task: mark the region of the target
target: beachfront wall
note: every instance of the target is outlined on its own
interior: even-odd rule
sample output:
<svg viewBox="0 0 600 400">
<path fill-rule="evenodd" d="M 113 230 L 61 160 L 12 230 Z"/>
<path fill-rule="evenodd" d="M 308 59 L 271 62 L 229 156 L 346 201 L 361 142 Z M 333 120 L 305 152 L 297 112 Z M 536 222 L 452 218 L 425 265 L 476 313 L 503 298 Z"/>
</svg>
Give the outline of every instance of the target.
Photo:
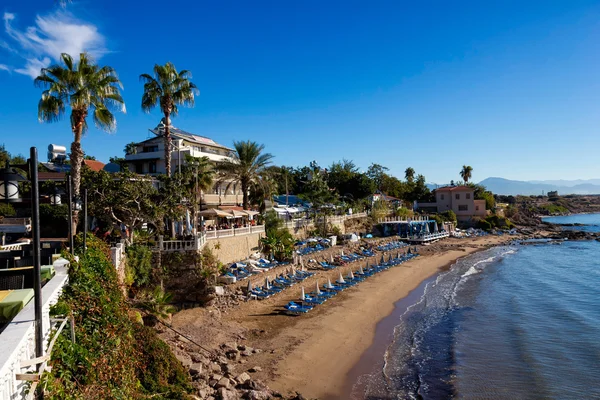
<svg viewBox="0 0 600 400">
<path fill-rule="evenodd" d="M 254 233 L 237 236 L 223 237 L 216 239 L 207 240 L 206 247 L 210 248 L 219 261 L 225 264 L 227 264 L 248 258 L 252 253 L 258 252 L 260 238 L 264 236 L 264 232 L 260 233 Z"/>
</svg>

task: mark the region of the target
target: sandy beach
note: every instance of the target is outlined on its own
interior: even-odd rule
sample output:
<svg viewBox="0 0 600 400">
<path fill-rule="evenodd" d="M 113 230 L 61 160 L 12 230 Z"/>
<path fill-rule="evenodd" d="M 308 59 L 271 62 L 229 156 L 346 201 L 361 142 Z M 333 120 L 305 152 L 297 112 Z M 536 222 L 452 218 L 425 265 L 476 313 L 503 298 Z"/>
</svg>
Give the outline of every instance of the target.
<svg viewBox="0 0 600 400">
<path fill-rule="evenodd" d="M 295 317 L 281 314 L 282 306 L 288 302 L 299 298 L 301 289 L 300 284 L 266 300 L 245 302 L 227 312 L 211 311 L 204 309 L 184 310 L 174 316 L 173 326 L 194 339 L 208 346 L 216 347 L 221 343 L 242 343 L 259 350 L 248 362 L 262 370 L 255 375 L 274 389 L 284 393 L 297 391 L 309 398 L 329 399 L 340 398 L 347 390 L 347 375 L 368 348 L 372 345 L 377 324 L 393 311 L 395 302 L 404 297 L 426 279 L 447 268 L 459 258 L 512 239 L 507 237 L 488 236 L 472 239 L 450 239 L 418 249 L 421 255 L 415 259 L 371 277 L 357 286 L 348 289 L 306 315 Z M 312 291 L 318 278 L 320 285 L 326 283 L 328 276 L 333 281 L 339 276 L 339 270 L 319 272 L 302 283 L 307 292 Z M 349 267 L 356 269 L 367 261 L 360 261 L 341 268 L 345 276 Z"/>
</svg>

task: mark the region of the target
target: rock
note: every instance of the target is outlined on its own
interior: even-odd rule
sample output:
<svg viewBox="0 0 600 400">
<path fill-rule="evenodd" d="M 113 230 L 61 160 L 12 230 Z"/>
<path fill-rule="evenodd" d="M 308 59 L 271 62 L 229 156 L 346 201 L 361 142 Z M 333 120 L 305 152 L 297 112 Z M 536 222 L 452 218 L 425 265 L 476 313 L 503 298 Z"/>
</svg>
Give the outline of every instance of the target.
<svg viewBox="0 0 600 400">
<path fill-rule="evenodd" d="M 213 380 L 218 381 L 223 378 L 223 376 L 219 374 L 213 374 L 210 378 L 210 380 Z"/>
<path fill-rule="evenodd" d="M 239 351 L 242 351 L 246 350 L 246 346 L 242 344 L 243 345 L 238 345 L 237 348 Z"/>
<path fill-rule="evenodd" d="M 215 372 L 217 373 L 222 371 L 222 368 L 220 364 L 214 363 L 212 363 L 211 362 L 210 367 L 211 372 Z"/>
<path fill-rule="evenodd" d="M 195 363 L 200 363 L 205 364 L 205 365 L 209 363 L 209 360 L 205 357 L 197 353 L 192 353 L 191 356 L 192 361 Z"/>
<path fill-rule="evenodd" d="M 246 350 L 244 352 L 243 350 L 240 354 L 245 357 L 248 357 L 253 354 L 250 351 Z"/>
<path fill-rule="evenodd" d="M 195 376 L 201 374 L 203 370 L 203 365 L 199 363 L 193 363 L 189 368 L 190 375 Z"/>
<path fill-rule="evenodd" d="M 218 360 L 221 365 L 226 364 L 224 365 L 228 364 L 228 360 L 229 361 L 226 357 L 221 356 Z"/>
<path fill-rule="evenodd" d="M 232 350 L 227 351 L 226 356 L 228 359 L 233 360 L 237 360 L 237 359 L 239 356 L 240 352 L 237 350 L 234 349 Z"/>
<path fill-rule="evenodd" d="M 235 400 L 239 399 L 239 397 L 236 392 L 225 389 L 227 388 L 222 387 L 217 390 L 217 397 L 222 400 Z"/>
<path fill-rule="evenodd" d="M 246 382 L 251 379 L 250 375 L 248 373 L 244 372 L 240 374 L 235 378 L 235 379 L 237 383 L 242 384 Z"/>
<path fill-rule="evenodd" d="M 258 366 L 255 366 L 251 368 L 247 371 L 253 373 L 257 372 L 261 372 L 262 370 L 262 368 Z"/>
<path fill-rule="evenodd" d="M 235 373 L 235 366 L 230 364 L 226 365 L 222 368 L 222 371 L 226 373 L 233 374 Z"/>
<path fill-rule="evenodd" d="M 247 393 L 246 398 L 246 399 L 251 400 L 267 400 L 271 398 L 270 393 L 266 391 L 262 391 L 252 390 Z"/>
<path fill-rule="evenodd" d="M 221 296 L 225 295 L 225 288 L 222 286 L 214 286 L 215 294 Z M 235 277 L 233 277 L 233 282 L 235 282 Z M 225 278 L 224 276 L 223 278 Z"/>
<path fill-rule="evenodd" d="M 231 382 L 228 378 L 222 377 L 217 383 L 215 386 L 215 389 L 226 388 L 224 389 L 229 389 L 231 386 Z"/>
<path fill-rule="evenodd" d="M 252 349 L 252 353 L 257 354 L 261 353 L 263 351 L 260 349 Z"/>
<path fill-rule="evenodd" d="M 175 353 L 176 358 L 180 361 L 183 366 L 187 368 L 187 367 L 191 366 L 192 362 L 192 361 L 187 355 L 178 353 Z"/>
</svg>

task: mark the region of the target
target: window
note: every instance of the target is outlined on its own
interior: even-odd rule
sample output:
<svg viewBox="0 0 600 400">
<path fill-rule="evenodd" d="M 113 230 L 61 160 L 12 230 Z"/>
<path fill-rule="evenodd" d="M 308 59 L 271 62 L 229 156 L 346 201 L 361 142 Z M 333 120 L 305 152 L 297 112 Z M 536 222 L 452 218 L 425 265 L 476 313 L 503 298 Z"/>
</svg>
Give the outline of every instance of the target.
<svg viewBox="0 0 600 400">
<path fill-rule="evenodd" d="M 468 205 L 459 205 L 458 208 L 459 211 L 468 211 Z"/>
<path fill-rule="evenodd" d="M 444 200 L 444 194 L 441 194 L 440 196 L 440 200 Z"/>
<path fill-rule="evenodd" d="M 143 174 L 143 164 L 141 163 L 139 163 L 135 165 L 135 172 L 138 174 Z"/>
<path fill-rule="evenodd" d="M 143 151 L 144 153 L 149 152 L 158 152 L 158 145 L 154 145 L 150 146 L 145 146 L 143 147 Z"/>
<path fill-rule="evenodd" d="M 475 206 L 476 211 L 479 211 L 479 206 Z"/>
<path fill-rule="evenodd" d="M 455 197 L 458 201 L 460 199 L 460 195 L 461 194 L 457 193 L 456 192 Z"/>
<path fill-rule="evenodd" d="M 470 199 L 471 198 L 471 194 L 470 193 L 466 193 L 466 199 Z"/>
<path fill-rule="evenodd" d="M 156 161 L 150 161 L 149 164 L 149 173 L 156 173 L 157 171 Z"/>
</svg>

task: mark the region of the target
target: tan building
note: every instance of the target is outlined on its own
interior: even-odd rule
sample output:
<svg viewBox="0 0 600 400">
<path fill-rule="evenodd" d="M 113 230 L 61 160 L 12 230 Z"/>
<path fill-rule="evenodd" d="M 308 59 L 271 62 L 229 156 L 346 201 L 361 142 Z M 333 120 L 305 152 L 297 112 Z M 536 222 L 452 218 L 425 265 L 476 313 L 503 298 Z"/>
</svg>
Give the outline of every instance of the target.
<svg viewBox="0 0 600 400">
<path fill-rule="evenodd" d="M 434 193 L 436 199 L 436 203 L 418 203 L 419 208 L 440 213 L 451 210 L 456 214 L 458 220 L 463 221 L 467 221 L 475 217 L 484 218 L 487 214 L 485 200 L 474 200 L 474 189 L 467 186 L 447 186 L 435 190 Z"/>
<path fill-rule="evenodd" d="M 171 169 L 173 173 L 185 164 L 186 154 L 195 157 L 207 157 L 215 163 L 227 159 L 231 159 L 232 149 L 218 143 L 207 137 L 196 135 L 177 128 L 171 125 L 169 129 L 172 138 L 171 155 Z M 127 154 L 125 158 L 130 171 L 140 174 L 155 176 L 166 172 L 166 167 L 164 151 L 164 120 L 155 129 L 148 129 L 154 136 L 136 144 L 136 154 Z M 242 195 L 241 188 L 234 184 L 227 188 L 227 183 L 215 184 L 210 192 L 202 193 L 203 205 L 207 207 L 224 206 L 235 206 L 242 203 Z"/>
</svg>

